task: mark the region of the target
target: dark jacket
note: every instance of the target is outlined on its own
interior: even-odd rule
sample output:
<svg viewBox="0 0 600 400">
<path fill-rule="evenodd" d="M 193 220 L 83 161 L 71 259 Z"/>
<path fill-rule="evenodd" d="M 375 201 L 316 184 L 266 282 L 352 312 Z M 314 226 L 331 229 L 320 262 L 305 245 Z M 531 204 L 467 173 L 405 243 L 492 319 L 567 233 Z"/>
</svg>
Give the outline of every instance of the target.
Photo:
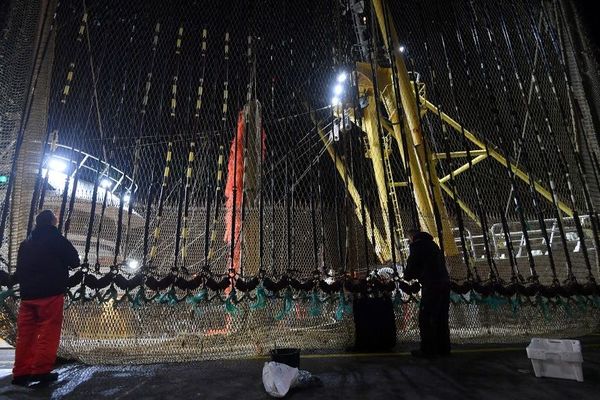
<svg viewBox="0 0 600 400">
<path fill-rule="evenodd" d="M 413 242 L 410 245 L 410 252 L 404 274 L 405 280 L 417 279 L 422 286 L 424 291 L 449 285 L 449 275 L 445 266 L 445 260 L 443 254 L 431 235 L 425 232 L 420 232 L 415 235 Z"/>
<path fill-rule="evenodd" d="M 78 252 L 68 240 L 62 236 L 55 226 L 45 226 L 34 229 L 29 238 L 22 242 L 19 249 L 17 261 L 16 276 L 17 280 L 20 284 L 21 299 L 28 300 L 63 294 L 67 291 L 67 284 L 69 267 L 78 267 L 80 263 Z"/>
</svg>

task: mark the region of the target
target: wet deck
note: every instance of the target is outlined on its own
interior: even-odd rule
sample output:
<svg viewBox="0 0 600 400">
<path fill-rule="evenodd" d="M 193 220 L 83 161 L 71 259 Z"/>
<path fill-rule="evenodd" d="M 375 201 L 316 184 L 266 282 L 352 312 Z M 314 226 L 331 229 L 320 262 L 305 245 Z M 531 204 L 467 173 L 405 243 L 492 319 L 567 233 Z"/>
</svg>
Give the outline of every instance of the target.
<svg viewBox="0 0 600 400">
<path fill-rule="evenodd" d="M 293 391 L 285 398 L 298 399 L 502 399 L 597 399 L 600 392 L 600 334 L 583 338 L 584 382 L 535 377 L 523 345 L 488 346 L 482 347 L 463 346 L 456 349 L 452 357 L 431 361 L 414 359 L 403 349 L 395 353 L 383 355 L 344 354 L 302 356 L 301 367 L 318 376 L 323 381 L 323 386 Z M 57 369 L 60 374 L 59 381 L 49 386 L 35 389 L 17 387 L 10 384 L 10 376 L 0 377 L 0 399 L 163 399 L 170 398 L 193 399 L 269 399 L 262 385 L 261 374 L 264 359 L 243 360 L 126 366 L 91 366 L 74 363 L 63 364 Z M 10 350 L 2 350 L 0 361 L 6 369 L 11 356 Z"/>
</svg>

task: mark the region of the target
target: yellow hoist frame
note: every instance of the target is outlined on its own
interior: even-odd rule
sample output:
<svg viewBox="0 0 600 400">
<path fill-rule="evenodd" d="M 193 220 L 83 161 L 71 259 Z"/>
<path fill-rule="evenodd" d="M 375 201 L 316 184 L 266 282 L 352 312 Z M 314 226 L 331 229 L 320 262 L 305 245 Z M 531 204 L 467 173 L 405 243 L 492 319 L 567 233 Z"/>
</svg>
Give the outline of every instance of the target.
<svg viewBox="0 0 600 400">
<path fill-rule="evenodd" d="M 399 88 L 400 102 L 396 101 L 392 68 L 375 67 L 376 78 L 369 63 L 357 63 L 354 79 L 361 96 L 367 96 L 366 106 L 362 111 L 362 120 L 360 126 L 365 136 L 365 156 L 371 160 L 378 195 L 379 211 L 382 215 L 384 232 L 375 227 L 372 236 L 370 221 L 375 211 L 365 207 L 366 222 L 362 220 L 361 208 L 363 199 L 354 182 L 347 175 L 347 167 L 326 139 L 326 135 L 319 127 L 318 131 L 342 180 L 346 181 L 349 194 L 355 204 L 355 212 L 360 223 L 366 224 L 369 235 L 375 238 L 374 248 L 381 264 L 391 261 L 391 234 L 395 234 L 397 250 L 406 254 L 402 220 L 396 192 L 396 188 L 409 187 L 408 182 L 397 182 L 394 177 L 390 158 L 393 150 L 392 137 L 396 144 L 404 167 L 410 167 L 410 178 L 419 219 L 422 229 L 432 234 L 438 243 L 442 242 L 447 257 L 460 257 L 442 195 L 443 190 L 453 199 L 468 217 L 479 225 L 479 218 L 464 202 L 460 200 L 446 183 L 454 177 L 466 171 L 489 157 L 505 166 L 509 165 L 516 177 L 529 184 L 530 178 L 527 172 L 517 164 L 510 162 L 492 146 L 488 145 L 426 99 L 425 85 L 411 80 L 404 61 L 395 27 L 391 21 L 384 22 L 382 0 L 372 0 L 380 30 L 385 33 L 384 24 L 389 22 L 391 44 L 386 34 L 382 35 L 385 45 L 390 47 L 394 54 L 396 78 Z M 421 130 L 421 119 L 427 112 L 432 112 L 455 131 L 477 147 L 473 150 L 444 153 L 433 153 L 425 145 L 425 139 Z M 436 174 L 436 162 L 447 158 L 472 158 L 467 162 L 441 178 Z M 334 107 L 334 115 L 341 117 L 347 116 L 358 126 L 352 109 L 344 109 L 341 104 Z M 534 180 L 534 188 L 544 199 L 553 201 L 553 193 Z M 568 216 L 573 217 L 573 210 L 556 198 L 558 208 Z M 377 101 L 383 102 L 387 115 L 387 121 L 382 115 L 378 115 Z M 443 238 L 438 237 L 435 214 L 437 207 Z M 388 212 L 394 212 L 394 233 L 389 225 Z M 375 99 L 374 80 L 378 85 L 379 99 Z M 383 128 L 381 144 L 379 126 Z M 389 210 L 388 196 L 392 204 Z M 406 152 L 403 143 L 403 138 L 406 144 Z"/>
</svg>

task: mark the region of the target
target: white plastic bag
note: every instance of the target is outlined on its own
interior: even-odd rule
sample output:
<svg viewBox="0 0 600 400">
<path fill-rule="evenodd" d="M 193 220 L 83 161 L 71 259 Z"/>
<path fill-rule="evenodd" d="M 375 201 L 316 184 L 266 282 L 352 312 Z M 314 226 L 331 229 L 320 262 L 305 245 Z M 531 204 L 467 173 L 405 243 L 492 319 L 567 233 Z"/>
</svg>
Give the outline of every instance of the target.
<svg viewBox="0 0 600 400">
<path fill-rule="evenodd" d="M 299 374 L 298 368 L 294 368 L 282 363 L 272 362 L 266 362 L 264 365 L 262 375 L 263 384 L 265 389 L 271 396 L 280 398 L 285 396 L 288 392 L 290 388 L 296 384 Z"/>
</svg>

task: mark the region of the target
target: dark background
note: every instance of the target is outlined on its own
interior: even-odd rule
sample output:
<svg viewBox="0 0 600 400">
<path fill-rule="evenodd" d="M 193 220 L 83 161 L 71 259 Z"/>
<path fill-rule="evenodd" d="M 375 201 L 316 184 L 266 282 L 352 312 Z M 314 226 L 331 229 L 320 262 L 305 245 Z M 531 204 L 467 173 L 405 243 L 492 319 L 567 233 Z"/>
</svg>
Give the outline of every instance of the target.
<svg viewBox="0 0 600 400">
<path fill-rule="evenodd" d="M 591 40 L 594 45 L 595 49 L 596 56 L 598 56 L 599 51 L 600 35 L 600 28 L 598 19 L 599 13 L 598 15 L 599 6 L 598 1 L 594 0 L 580 0 L 575 2 L 579 9 L 584 23 L 589 31 Z"/>
</svg>

